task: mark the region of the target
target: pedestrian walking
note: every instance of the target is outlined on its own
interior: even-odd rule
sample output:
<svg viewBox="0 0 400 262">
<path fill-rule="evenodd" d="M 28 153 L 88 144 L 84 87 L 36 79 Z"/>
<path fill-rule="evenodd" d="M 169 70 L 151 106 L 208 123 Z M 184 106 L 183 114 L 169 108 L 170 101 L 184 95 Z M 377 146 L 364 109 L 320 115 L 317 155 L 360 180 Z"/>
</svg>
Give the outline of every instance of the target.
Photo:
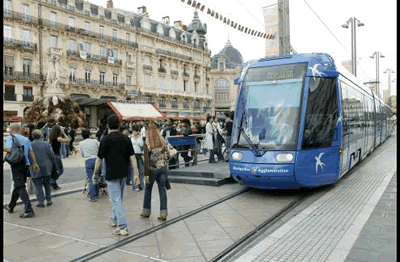
<svg viewBox="0 0 400 262">
<path fill-rule="evenodd" d="M 143 210 L 140 216 L 146 218 L 150 217 L 151 211 L 151 197 L 153 185 L 155 181 L 157 182 L 160 200 L 160 215 L 157 219 L 165 221 L 168 215 L 167 208 L 167 195 L 166 190 L 170 187 L 167 179 L 168 171 L 168 161 L 175 156 L 177 152 L 161 135 L 153 121 L 146 124 L 146 141 L 144 145 L 145 180 L 146 186 L 143 205 Z"/>
<path fill-rule="evenodd" d="M 32 143 L 32 148 L 39 166 L 40 170 L 39 172 L 35 172 L 35 171 L 31 166 L 30 170 L 32 179 L 34 184 L 36 188 L 36 194 L 38 202 L 37 207 L 41 208 L 45 207 L 44 202 L 45 198 L 48 206 L 52 205 L 51 194 L 51 190 L 50 179 L 52 172 L 53 166 L 57 165 L 54 153 L 50 144 L 42 141 L 43 136 L 41 130 L 35 129 L 32 133 L 32 137 L 34 140 Z M 43 190 L 43 186 L 45 191 L 45 196 Z"/>
<path fill-rule="evenodd" d="M 52 128 L 49 138 L 55 157 L 56 161 L 56 169 L 59 177 L 63 174 L 63 166 L 61 153 L 62 147 L 61 143 L 69 143 L 69 140 L 67 136 L 64 131 L 60 128 L 61 127 L 57 125 Z M 62 188 L 58 186 L 56 180 L 52 178 L 51 177 L 50 183 L 54 190 L 55 190 Z"/>
<path fill-rule="evenodd" d="M 132 127 L 133 131 L 131 138 L 131 140 L 135 153 L 135 155 L 137 163 L 137 167 L 139 171 L 139 185 L 134 184 L 133 182 L 132 189 L 134 191 L 139 191 L 144 189 L 145 188 L 144 177 L 144 170 L 143 149 L 144 143 L 140 133 L 141 128 L 139 125 L 135 125 Z"/>
<path fill-rule="evenodd" d="M 214 129 L 212 124 L 213 120 L 211 116 L 207 116 L 206 133 L 206 147 L 209 151 L 209 163 L 214 163 L 216 162 L 214 158 Z"/>
<path fill-rule="evenodd" d="M 129 170 L 128 175 L 126 181 L 126 185 L 131 185 L 135 183 L 132 183 L 133 175 L 133 170 L 131 161 L 129 159 Z M 121 125 L 119 129 L 121 133 L 127 137 L 129 141 L 131 141 L 128 128 L 127 127 L 124 123 L 123 125 Z"/>
<path fill-rule="evenodd" d="M 95 163 L 99 148 L 99 143 L 96 139 L 90 138 L 90 130 L 83 130 L 82 133 L 83 141 L 79 142 L 79 148 L 81 156 L 84 158 L 85 164 L 85 169 L 89 186 L 89 198 L 91 202 L 97 201 L 99 193 L 99 184 L 93 184 L 92 179 L 94 173 Z"/>
<path fill-rule="evenodd" d="M 212 117 L 213 121 L 213 126 L 214 144 L 214 153 L 216 153 L 218 158 L 218 161 L 221 162 L 223 161 L 222 149 L 223 139 L 221 135 L 222 131 L 221 125 L 220 124 L 215 117 Z"/>
<path fill-rule="evenodd" d="M 106 167 L 105 178 L 107 185 L 110 201 L 112 205 L 112 210 L 110 218 L 111 226 L 118 228 L 112 232 L 117 235 L 129 235 L 127 224 L 126 217 L 123 205 L 123 197 L 126 180 L 129 169 L 129 159 L 131 159 L 135 176 L 134 177 L 134 182 L 137 183 L 139 182 L 134 149 L 133 149 L 131 141 L 119 131 L 120 121 L 117 115 L 113 114 L 108 118 L 107 123 L 109 130 L 109 134 L 103 137 L 100 144 L 95 164 L 95 174 L 93 178 L 93 183 L 98 183 L 100 167 L 103 159 L 105 159 Z"/>
<path fill-rule="evenodd" d="M 24 204 L 24 212 L 18 217 L 23 218 L 29 218 L 34 216 L 35 214 L 32 208 L 27 191 L 25 185 L 27 176 L 31 162 L 35 172 L 39 172 L 40 169 L 36 161 L 36 158 L 32 148 L 31 143 L 28 138 L 25 137 L 20 134 L 21 126 L 18 124 L 12 124 L 10 127 L 10 135 L 6 139 L 5 147 L 2 150 L 10 154 L 13 153 L 14 143 L 19 143 L 23 148 L 23 154 L 24 156 L 20 162 L 11 164 L 11 168 L 12 174 L 14 187 L 12 192 L 12 196 L 9 204 L 4 207 L 9 213 L 13 213 L 13 211 L 16 205 L 18 198 L 21 198 Z"/>
<path fill-rule="evenodd" d="M 28 169 L 27 172 L 28 170 L 26 182 L 26 186 L 28 194 L 29 195 L 36 194 L 35 189 L 30 172 Z M 28 125 L 29 124 L 23 124 L 21 128 L 21 135 L 22 135 L 30 140 L 30 142 L 32 142 L 30 139 L 31 135 L 31 131 Z"/>
</svg>

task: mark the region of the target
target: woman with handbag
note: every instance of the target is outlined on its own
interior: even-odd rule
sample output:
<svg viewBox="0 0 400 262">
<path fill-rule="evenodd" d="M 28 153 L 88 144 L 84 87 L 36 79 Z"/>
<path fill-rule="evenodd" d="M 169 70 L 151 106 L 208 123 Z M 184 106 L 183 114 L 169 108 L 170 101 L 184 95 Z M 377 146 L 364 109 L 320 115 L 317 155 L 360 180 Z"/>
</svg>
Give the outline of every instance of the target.
<svg viewBox="0 0 400 262">
<path fill-rule="evenodd" d="M 169 160 L 175 156 L 177 152 L 167 141 L 163 139 L 154 122 L 150 122 L 146 124 L 146 140 L 144 144 L 144 170 L 146 187 L 144 197 L 143 210 L 140 216 L 146 218 L 150 217 L 151 211 L 151 200 L 152 188 L 155 181 L 157 182 L 160 200 L 160 215 L 157 219 L 165 221 L 167 218 L 167 195 L 166 190 L 170 188 L 170 186 L 167 178 L 168 172 L 168 166 Z"/>
<path fill-rule="evenodd" d="M 35 172 L 32 167 L 30 168 L 31 176 L 36 188 L 36 194 L 38 202 L 37 207 L 44 208 L 44 200 L 46 199 L 48 207 L 52 204 L 51 197 L 51 189 L 50 180 L 52 172 L 53 166 L 56 166 L 56 161 L 51 145 L 45 142 L 41 141 L 42 137 L 42 133 L 41 130 L 35 129 L 32 133 L 32 137 L 34 140 L 32 143 L 32 147 L 36 157 L 40 170 L 39 172 Z M 45 190 L 45 196 L 43 190 L 43 186 Z"/>
</svg>

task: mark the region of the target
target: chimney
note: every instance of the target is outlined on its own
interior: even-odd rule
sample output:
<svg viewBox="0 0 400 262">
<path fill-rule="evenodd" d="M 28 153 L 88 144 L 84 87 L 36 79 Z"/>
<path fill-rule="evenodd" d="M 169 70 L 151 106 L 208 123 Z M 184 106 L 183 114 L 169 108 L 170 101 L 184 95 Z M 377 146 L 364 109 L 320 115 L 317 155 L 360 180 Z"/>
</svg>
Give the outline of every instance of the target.
<svg viewBox="0 0 400 262">
<path fill-rule="evenodd" d="M 178 29 L 182 29 L 182 21 L 180 20 L 176 21 L 174 21 L 174 27 Z"/>
<path fill-rule="evenodd" d="M 108 0 L 107 3 L 107 8 L 113 8 L 113 4 L 112 0 Z"/>
</svg>

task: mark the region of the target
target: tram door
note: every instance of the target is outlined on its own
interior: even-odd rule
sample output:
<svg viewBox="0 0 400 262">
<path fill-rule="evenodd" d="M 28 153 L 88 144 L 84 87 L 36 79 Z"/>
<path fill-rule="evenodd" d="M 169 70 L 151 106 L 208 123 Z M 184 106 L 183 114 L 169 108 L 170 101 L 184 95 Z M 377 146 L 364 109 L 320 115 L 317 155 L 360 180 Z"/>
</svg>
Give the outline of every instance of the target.
<svg viewBox="0 0 400 262">
<path fill-rule="evenodd" d="M 341 88 L 342 94 L 342 121 L 343 131 L 342 150 L 341 161 L 340 175 L 347 171 L 349 163 L 349 144 L 350 126 L 350 122 L 348 96 L 347 92 L 348 90 L 348 86 L 344 83 L 340 81 Z"/>
</svg>

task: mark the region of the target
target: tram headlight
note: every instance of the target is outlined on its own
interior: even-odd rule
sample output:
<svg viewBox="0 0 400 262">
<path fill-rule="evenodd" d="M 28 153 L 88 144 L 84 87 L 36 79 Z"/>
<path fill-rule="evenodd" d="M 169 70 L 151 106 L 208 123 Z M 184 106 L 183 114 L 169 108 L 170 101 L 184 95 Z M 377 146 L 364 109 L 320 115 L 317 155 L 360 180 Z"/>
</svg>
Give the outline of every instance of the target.
<svg viewBox="0 0 400 262">
<path fill-rule="evenodd" d="M 243 158 L 243 154 L 239 152 L 233 152 L 232 155 L 232 159 L 236 161 L 239 161 Z"/>
<path fill-rule="evenodd" d="M 293 154 L 289 153 L 279 153 L 281 154 L 277 154 L 275 158 L 277 162 L 289 162 L 293 161 L 294 157 Z"/>
</svg>

